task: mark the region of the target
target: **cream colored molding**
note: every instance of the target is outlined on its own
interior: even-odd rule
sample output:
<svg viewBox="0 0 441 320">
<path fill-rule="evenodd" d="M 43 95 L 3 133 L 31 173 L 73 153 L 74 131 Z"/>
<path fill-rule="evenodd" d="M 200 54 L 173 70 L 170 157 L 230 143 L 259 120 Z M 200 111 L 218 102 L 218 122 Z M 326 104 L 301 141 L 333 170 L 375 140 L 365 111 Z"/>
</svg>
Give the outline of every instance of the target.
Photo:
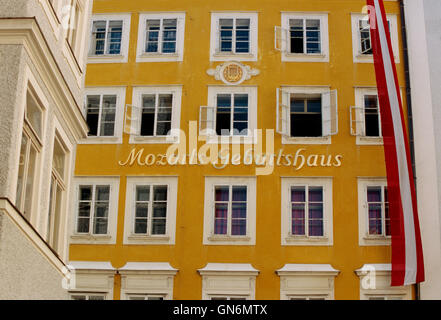
<svg viewBox="0 0 441 320">
<path fill-rule="evenodd" d="M 0 19 L 0 44 L 11 45 L 23 45 L 31 60 L 48 89 L 50 97 L 52 96 L 65 123 L 67 123 L 76 140 L 78 140 L 87 136 L 88 128 L 80 109 L 53 56 L 41 31 L 39 26 L 34 18 L 19 18 L 15 19 Z"/>
<path fill-rule="evenodd" d="M 256 69 L 252 69 L 251 67 L 235 61 L 230 61 L 232 62 L 227 62 L 217 66 L 215 69 L 209 69 L 206 71 L 209 76 L 214 76 L 215 80 L 220 80 L 228 85 L 238 85 L 247 80 L 251 79 L 251 77 L 256 76 L 260 74 L 260 70 Z"/>
<path fill-rule="evenodd" d="M 303 297 L 307 296 L 323 298 L 327 300 L 334 300 L 334 280 L 340 271 L 335 269 L 329 264 L 285 264 L 282 268 L 276 271 L 280 278 L 280 300 L 286 300 L 298 296 Z"/>
<path fill-rule="evenodd" d="M 7 199 L 1 197 L 0 202 L 0 211 L 4 213 L 22 232 L 40 253 L 44 257 L 48 260 L 51 265 L 61 274 L 59 275 L 65 276 L 67 272 L 67 267 L 63 262 L 51 249 L 47 243 L 26 220 Z"/>
</svg>

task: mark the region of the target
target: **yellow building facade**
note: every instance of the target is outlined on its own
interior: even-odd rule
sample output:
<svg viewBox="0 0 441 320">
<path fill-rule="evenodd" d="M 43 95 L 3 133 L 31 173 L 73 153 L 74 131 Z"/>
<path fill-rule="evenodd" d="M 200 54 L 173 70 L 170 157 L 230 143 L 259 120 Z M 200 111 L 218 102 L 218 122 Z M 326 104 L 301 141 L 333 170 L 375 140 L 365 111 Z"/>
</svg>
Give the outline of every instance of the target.
<svg viewBox="0 0 441 320">
<path fill-rule="evenodd" d="M 71 292 L 73 298 L 88 298 L 95 293 L 109 299 L 145 298 L 184 299 L 413 299 L 412 287 L 394 288 L 388 286 L 390 271 L 390 238 L 388 230 L 386 175 L 376 95 L 376 83 L 366 19 L 365 1 L 282 0 L 274 1 L 147 1 L 95 0 L 91 25 L 84 114 L 90 126 L 89 137 L 78 146 L 76 157 L 75 188 L 71 208 L 70 262 L 77 270 L 77 288 Z M 400 8 L 397 1 L 385 1 L 399 78 L 405 100 Z M 228 151 L 220 151 L 218 164 L 203 163 L 198 156 L 221 141 L 221 129 L 230 129 L 222 140 L 232 153 L 240 149 L 239 156 L 224 158 Z M 170 147 L 180 150 L 185 160 L 166 156 Z M 249 129 L 248 135 L 231 131 Z M 262 129 L 261 141 L 254 129 Z"/>
</svg>

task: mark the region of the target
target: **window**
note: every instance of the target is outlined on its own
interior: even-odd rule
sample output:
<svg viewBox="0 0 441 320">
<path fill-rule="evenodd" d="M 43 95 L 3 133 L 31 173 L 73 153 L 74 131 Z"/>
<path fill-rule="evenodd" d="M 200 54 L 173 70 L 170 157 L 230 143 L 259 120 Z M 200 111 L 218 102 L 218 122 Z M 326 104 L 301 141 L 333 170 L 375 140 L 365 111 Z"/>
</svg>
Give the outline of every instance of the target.
<svg viewBox="0 0 441 320">
<path fill-rule="evenodd" d="M 389 210 L 387 183 L 386 179 L 370 178 L 358 178 L 358 194 L 359 228 L 359 241 L 360 245 L 386 245 L 390 244 L 391 232 L 391 228 Z"/>
<path fill-rule="evenodd" d="M 280 278 L 280 300 L 334 300 L 334 282 L 335 278 L 340 272 L 328 264 L 285 264 L 282 268 L 276 271 Z"/>
<path fill-rule="evenodd" d="M 355 106 L 350 107 L 350 129 L 352 135 L 356 136 L 356 145 L 379 145 L 383 144 L 382 131 L 380 105 L 377 90 L 372 88 L 356 88 L 355 93 Z"/>
<path fill-rule="evenodd" d="M 80 185 L 79 190 L 77 227 L 76 230 L 77 233 L 96 234 L 107 234 L 108 230 L 109 203 L 110 197 L 110 185 Z"/>
<path fill-rule="evenodd" d="M 61 143 L 61 139 L 57 136 L 55 136 L 52 165 L 52 173 L 50 189 L 47 235 L 47 241 L 52 248 L 57 252 L 59 252 L 60 238 L 61 234 L 62 206 L 64 200 L 66 187 L 66 173 L 67 150 L 65 146 Z"/>
<path fill-rule="evenodd" d="M 152 62 L 175 61 L 183 61 L 184 40 L 185 26 L 185 13 L 149 13 L 140 15 L 139 26 L 140 31 L 138 37 L 137 62 Z"/>
<path fill-rule="evenodd" d="M 35 189 L 38 187 L 38 176 L 40 156 L 41 150 L 43 146 L 41 141 L 43 136 L 43 113 L 40 102 L 37 98 L 36 94 L 33 90 L 29 89 L 26 95 L 26 101 L 22 135 L 20 153 L 17 184 L 16 195 L 16 205 L 20 212 L 30 221 L 32 213 L 34 209 L 35 197 L 37 193 Z"/>
<path fill-rule="evenodd" d="M 305 236 L 309 237 L 322 236 L 324 235 L 323 198 L 323 187 L 319 186 L 291 186 L 291 210 L 292 214 L 291 219 L 291 235 L 296 236 Z"/>
<path fill-rule="evenodd" d="M 89 63 L 122 63 L 127 62 L 130 25 L 130 14 L 123 15 L 94 15 L 91 24 L 91 36 L 89 52 Z"/>
<path fill-rule="evenodd" d="M 114 136 L 115 130 L 116 111 L 116 107 L 117 95 L 88 95 L 86 99 L 87 99 L 87 111 L 86 120 L 89 127 L 88 136 Z"/>
<path fill-rule="evenodd" d="M 114 21 L 93 21 L 93 40 L 92 55 L 102 55 L 106 54 L 111 55 L 117 55 L 121 54 L 121 48 L 122 32 L 123 20 L 118 20 Z"/>
<path fill-rule="evenodd" d="M 147 143 L 171 143 L 176 142 L 179 137 L 178 130 L 180 126 L 180 120 L 182 87 L 172 86 L 164 87 L 138 87 L 133 89 L 133 105 L 131 106 L 130 123 L 125 122 L 125 132 L 131 132 L 130 143 L 144 142 Z M 126 121 L 128 118 L 128 114 L 126 114 Z"/>
<path fill-rule="evenodd" d="M 158 94 L 147 94 L 142 96 L 142 110 L 141 121 L 140 136 L 166 136 L 170 134 L 172 117 L 173 94 L 170 93 Z"/>
<path fill-rule="evenodd" d="M 257 88 L 253 87 L 209 87 L 208 98 L 208 106 L 202 106 L 200 109 L 200 135 L 205 135 L 213 137 L 210 141 L 217 141 L 216 136 L 244 137 L 240 140 L 233 139 L 232 142 L 241 141 L 249 141 L 257 127 Z"/>
<path fill-rule="evenodd" d="M 324 88 L 285 87 L 277 90 L 277 119 L 276 128 L 278 133 L 282 134 L 282 143 L 321 144 L 319 143 L 327 144 L 331 143 L 330 136 L 338 133 L 338 117 L 337 90 L 330 91 Z"/>
<path fill-rule="evenodd" d="M 211 34 L 211 54 L 210 61 L 229 61 L 233 60 L 240 61 L 257 61 L 257 13 L 218 13 L 212 13 Z"/>
<path fill-rule="evenodd" d="M 412 285 L 404 286 L 390 286 L 391 280 L 391 264 L 365 264 L 360 269 L 354 270 L 360 280 L 360 300 L 412 300 Z"/>
<path fill-rule="evenodd" d="M 282 25 L 275 27 L 275 49 L 282 52 L 282 61 L 327 62 L 329 61 L 328 17 L 327 14 L 308 14 L 282 13 Z"/>
<path fill-rule="evenodd" d="M 79 35 L 79 31 L 82 15 L 79 1 L 75 0 L 71 0 L 70 5 L 70 11 L 71 9 L 69 20 L 69 27 L 67 33 L 67 40 L 71 48 L 75 55 L 77 55 L 78 51 L 78 41 L 80 40 L 78 36 Z"/>
<path fill-rule="evenodd" d="M 126 209 L 127 221 L 131 223 L 125 223 L 125 234 L 124 243 L 165 244 L 173 244 L 175 237 L 176 211 L 177 195 L 177 185 L 178 181 L 176 177 L 127 177 L 127 184 Z"/>
<path fill-rule="evenodd" d="M 105 300 L 105 296 L 104 294 L 90 293 L 76 293 L 70 295 L 72 301 L 73 300 Z"/>
<path fill-rule="evenodd" d="M 116 234 L 116 218 L 118 207 L 118 186 L 119 178 L 96 178 L 82 177 L 75 180 L 76 192 L 74 200 L 75 213 L 74 232 L 71 238 L 73 243 L 87 243 L 94 240 L 94 243 L 114 243 Z"/>
<path fill-rule="evenodd" d="M 88 139 L 81 141 L 81 143 L 122 143 L 122 127 L 124 107 L 125 91 L 125 87 L 107 87 L 105 88 L 86 88 L 85 105 L 85 117 L 89 128 Z"/>
<path fill-rule="evenodd" d="M 198 271 L 202 278 L 202 300 L 255 300 L 255 286 L 256 278 L 259 273 L 251 264 L 229 263 L 209 263 L 203 268 L 198 270 Z"/>
<path fill-rule="evenodd" d="M 217 135 L 247 135 L 248 123 L 248 94 L 217 94 L 216 105 L 216 131 Z"/>
<path fill-rule="evenodd" d="M 282 178 L 282 245 L 332 245 L 332 178 Z"/>
<path fill-rule="evenodd" d="M 207 177 L 205 183 L 205 206 L 204 229 L 204 244 L 247 244 L 251 245 L 255 244 L 255 240 L 256 180 L 253 178 L 231 177 L 233 178 L 215 177 Z"/>
<path fill-rule="evenodd" d="M 215 186 L 214 205 L 215 203 L 214 222 L 214 235 L 243 236 L 247 234 L 246 230 L 247 214 L 247 186 L 229 186 Z"/>
<path fill-rule="evenodd" d="M 178 270 L 172 267 L 169 263 L 147 262 L 127 262 L 123 267 L 118 269 L 118 271 L 121 275 L 121 299 L 130 300 L 173 300 L 173 288 L 174 278 Z"/>
<path fill-rule="evenodd" d="M 370 29 L 370 25 L 369 20 L 367 15 L 361 14 L 351 14 L 352 24 L 352 32 L 353 50 L 353 54 L 354 62 L 359 63 L 373 63 L 372 47 Z M 388 14 L 387 17 L 390 33 L 393 51 L 396 63 L 399 63 L 399 47 L 398 43 L 397 20 L 397 16 Z"/>
</svg>

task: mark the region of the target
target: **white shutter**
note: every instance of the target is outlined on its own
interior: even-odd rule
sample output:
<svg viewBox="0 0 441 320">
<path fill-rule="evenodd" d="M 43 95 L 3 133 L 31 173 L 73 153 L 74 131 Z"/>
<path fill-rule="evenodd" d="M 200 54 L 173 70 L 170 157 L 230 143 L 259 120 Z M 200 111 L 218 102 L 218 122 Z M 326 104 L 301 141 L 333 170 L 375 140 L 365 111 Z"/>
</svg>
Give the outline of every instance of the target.
<svg viewBox="0 0 441 320">
<path fill-rule="evenodd" d="M 322 132 L 323 136 L 337 135 L 338 131 L 338 99 L 337 90 L 332 90 L 322 94 Z"/>
<path fill-rule="evenodd" d="M 141 108 L 134 105 L 131 105 L 127 104 L 125 108 L 124 117 L 124 133 L 131 135 L 139 135 L 140 131 L 141 123 L 141 118 L 142 112 Z"/>
<path fill-rule="evenodd" d="M 281 51 L 282 52 L 286 52 L 288 47 L 288 34 L 289 34 L 288 30 L 283 28 L 279 26 L 275 26 L 274 33 L 274 42 L 275 50 Z"/>
<path fill-rule="evenodd" d="M 365 118 L 364 109 L 363 107 L 351 106 L 350 109 L 350 125 L 351 135 L 358 136 L 365 136 Z"/>
<path fill-rule="evenodd" d="M 215 107 L 209 106 L 200 106 L 199 121 L 199 134 L 202 135 L 215 135 Z"/>
<path fill-rule="evenodd" d="M 276 123 L 276 132 L 282 135 L 286 136 L 290 136 L 290 93 L 279 88 L 278 87 L 277 92 Z"/>
</svg>

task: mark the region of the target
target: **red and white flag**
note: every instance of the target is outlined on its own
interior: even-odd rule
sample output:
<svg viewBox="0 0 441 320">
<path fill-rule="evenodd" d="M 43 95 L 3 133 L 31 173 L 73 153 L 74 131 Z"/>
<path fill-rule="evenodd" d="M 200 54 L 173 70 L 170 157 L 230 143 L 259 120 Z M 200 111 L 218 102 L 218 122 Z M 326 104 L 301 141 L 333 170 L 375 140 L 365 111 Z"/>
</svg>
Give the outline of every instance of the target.
<svg viewBox="0 0 441 320">
<path fill-rule="evenodd" d="M 367 0 L 371 32 L 371 37 L 380 106 L 382 128 L 384 143 L 391 224 L 392 238 L 392 275 L 391 286 L 397 286 L 413 284 L 424 281 L 424 266 L 415 188 L 412 169 L 408 138 L 405 124 L 401 98 L 388 24 L 386 17 L 383 0 Z"/>
</svg>

